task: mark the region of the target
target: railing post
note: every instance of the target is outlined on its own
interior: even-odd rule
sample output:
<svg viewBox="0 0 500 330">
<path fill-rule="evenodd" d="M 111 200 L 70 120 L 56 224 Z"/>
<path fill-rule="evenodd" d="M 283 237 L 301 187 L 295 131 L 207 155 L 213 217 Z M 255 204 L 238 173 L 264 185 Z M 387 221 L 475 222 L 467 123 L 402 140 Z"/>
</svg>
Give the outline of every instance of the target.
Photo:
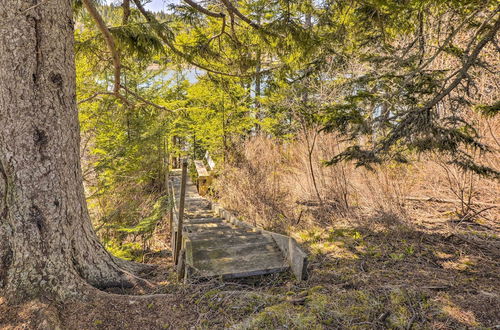
<svg viewBox="0 0 500 330">
<path fill-rule="evenodd" d="M 175 264 L 177 264 L 179 256 L 180 251 L 182 246 L 182 239 L 183 223 L 184 209 L 186 189 L 187 173 L 187 160 L 183 160 L 182 165 L 181 189 L 180 195 L 179 208 L 179 215 L 178 220 L 176 240 L 175 239 L 176 244 L 175 249 L 174 260 Z"/>
<path fill-rule="evenodd" d="M 170 179 L 168 179 L 167 184 L 167 191 L 169 195 L 170 204 L 169 215 L 169 229 L 172 233 L 173 232 L 173 228 L 174 222 L 173 224 L 174 218 L 173 214 L 174 212 L 174 207 L 173 203 L 175 203 L 175 200 L 173 196 L 174 192 L 172 185 L 171 187 Z"/>
<path fill-rule="evenodd" d="M 168 152 L 168 139 L 166 144 L 167 148 L 166 166 L 165 179 L 165 185 L 166 193 L 168 197 L 171 203 L 174 199 L 172 195 L 173 193 L 173 189 L 171 189 L 170 176 L 170 160 Z M 173 218 L 173 205 L 168 205 L 170 206 L 169 215 L 169 228 L 171 232 L 172 230 Z"/>
</svg>

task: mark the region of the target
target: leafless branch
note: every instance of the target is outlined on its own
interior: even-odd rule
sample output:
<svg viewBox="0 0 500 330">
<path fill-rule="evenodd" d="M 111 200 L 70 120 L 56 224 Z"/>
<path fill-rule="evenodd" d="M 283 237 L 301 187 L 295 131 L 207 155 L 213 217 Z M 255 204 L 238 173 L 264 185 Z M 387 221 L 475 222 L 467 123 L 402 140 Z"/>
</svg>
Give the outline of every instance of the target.
<svg viewBox="0 0 500 330">
<path fill-rule="evenodd" d="M 148 100 L 124 86 L 120 84 L 120 88 L 122 89 L 135 98 L 143 102 L 144 103 L 154 107 L 158 109 L 170 112 L 172 111 L 170 110 L 165 107 L 152 102 Z M 103 95 L 116 96 L 116 94 L 111 92 L 98 92 L 82 100 L 77 103 L 79 105 L 92 100 L 99 96 Z M 126 104 L 129 104 L 128 100 L 127 100 Z M 120 98 L 124 98 L 123 96 Z"/>
<path fill-rule="evenodd" d="M 191 7 L 200 12 L 208 16 L 216 18 L 221 18 L 222 20 L 222 25 L 220 33 L 217 34 L 210 38 L 208 42 L 210 43 L 212 41 L 220 37 L 225 33 L 226 23 L 226 16 L 224 13 L 211 11 L 203 7 L 194 1 L 190 0 L 182 0 L 185 2 L 191 6 Z"/>
<path fill-rule="evenodd" d="M 475 47 L 472 52 L 463 65 L 459 70 L 450 76 L 456 76 L 452 83 L 445 88 L 437 95 L 424 106 L 424 110 L 428 110 L 432 108 L 437 104 L 445 97 L 453 91 L 466 76 L 468 71 L 470 67 L 474 65 L 480 53 L 487 43 L 491 41 L 500 29 L 500 17 L 497 17 L 495 23 L 488 33 L 479 41 Z"/>
<path fill-rule="evenodd" d="M 130 0 L 123 0 L 122 6 L 123 10 L 123 12 L 122 25 L 126 25 L 128 24 L 128 20 L 130 15 Z"/>
<path fill-rule="evenodd" d="M 225 33 L 226 23 L 226 19 L 224 16 L 222 19 L 222 24 L 220 33 L 217 34 L 211 37 L 208 41 L 209 43 L 215 39 L 216 39 L 220 37 Z"/>
<path fill-rule="evenodd" d="M 22 14 L 24 14 L 31 10 L 36 8 L 43 4 L 43 3 L 47 1 L 48 0 L 43 0 L 39 2 L 32 6 L 28 8 L 23 11 L 22 10 Z"/>
</svg>

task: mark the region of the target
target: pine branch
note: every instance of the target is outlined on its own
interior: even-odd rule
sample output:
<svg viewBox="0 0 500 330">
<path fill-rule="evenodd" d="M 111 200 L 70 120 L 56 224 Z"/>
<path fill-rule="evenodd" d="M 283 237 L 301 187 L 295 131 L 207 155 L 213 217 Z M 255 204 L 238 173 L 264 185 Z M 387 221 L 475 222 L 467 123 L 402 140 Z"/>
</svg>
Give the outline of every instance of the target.
<svg viewBox="0 0 500 330">
<path fill-rule="evenodd" d="M 145 103 L 158 109 L 170 112 L 172 112 L 173 111 L 157 104 L 147 100 L 136 93 L 132 91 L 126 87 L 122 85 L 120 87 L 125 90 L 125 91 L 141 101 Z"/>
<path fill-rule="evenodd" d="M 182 0 L 185 2 L 191 6 L 191 7 L 200 12 L 208 16 L 218 18 L 225 18 L 225 14 L 220 12 L 219 13 L 211 11 L 203 7 L 195 2 L 191 0 Z"/>
<path fill-rule="evenodd" d="M 243 21 L 252 27 L 258 30 L 262 30 L 262 26 L 261 25 L 254 22 L 250 19 L 244 15 L 232 4 L 230 0 L 221 0 L 228 10 L 229 11 L 231 12 Z"/>
<path fill-rule="evenodd" d="M 198 63 L 194 61 L 186 54 L 177 49 L 170 39 L 165 35 L 164 28 L 150 12 L 146 11 L 142 4 L 141 4 L 140 0 L 133 0 L 137 7 L 141 13 L 151 25 L 155 30 L 157 34 L 165 43 L 170 50 L 175 54 L 183 59 L 190 64 L 208 72 L 215 74 L 233 77 L 245 78 L 249 78 L 254 76 L 255 74 L 246 75 L 223 72 L 212 69 L 204 65 Z"/>
<path fill-rule="evenodd" d="M 118 98 L 122 98 L 119 92 L 120 91 L 121 75 L 121 62 L 119 53 L 117 49 L 113 38 L 110 32 L 101 16 L 92 2 L 92 0 L 82 0 L 84 5 L 91 16 L 96 23 L 98 28 L 101 32 L 110 51 L 112 55 L 113 62 L 114 68 L 114 92 Z"/>
</svg>

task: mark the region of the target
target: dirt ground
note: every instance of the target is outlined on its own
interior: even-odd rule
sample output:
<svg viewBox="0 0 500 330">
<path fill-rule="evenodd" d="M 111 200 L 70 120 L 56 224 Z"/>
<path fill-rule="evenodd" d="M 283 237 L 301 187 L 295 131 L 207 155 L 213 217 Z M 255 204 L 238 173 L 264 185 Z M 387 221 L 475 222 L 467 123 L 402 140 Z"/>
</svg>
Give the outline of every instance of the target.
<svg viewBox="0 0 500 330">
<path fill-rule="evenodd" d="M 228 282 L 215 279 L 196 283 L 183 284 L 177 281 L 171 262 L 171 251 L 164 245 L 146 259 L 150 263 L 156 263 L 159 267 L 147 277 L 156 285 L 150 292 L 140 295 L 133 291 L 114 290 L 58 305 L 45 301 L 30 302 L 20 306 L 7 306 L 0 297 L 0 329 L 187 329 L 194 328 L 217 329 L 221 328 L 246 329 L 489 329 L 500 328 L 500 243 L 498 218 L 488 222 L 463 221 L 459 223 L 429 211 L 427 217 L 405 221 L 394 215 L 382 214 L 363 220 L 339 220 L 332 224 L 306 226 L 308 230 L 296 229 L 294 235 L 310 254 L 308 281 L 296 282 L 290 274 L 279 274 Z M 416 207 L 439 211 L 440 204 L 414 202 Z M 161 235 L 156 238 L 164 243 L 168 238 Z"/>
</svg>

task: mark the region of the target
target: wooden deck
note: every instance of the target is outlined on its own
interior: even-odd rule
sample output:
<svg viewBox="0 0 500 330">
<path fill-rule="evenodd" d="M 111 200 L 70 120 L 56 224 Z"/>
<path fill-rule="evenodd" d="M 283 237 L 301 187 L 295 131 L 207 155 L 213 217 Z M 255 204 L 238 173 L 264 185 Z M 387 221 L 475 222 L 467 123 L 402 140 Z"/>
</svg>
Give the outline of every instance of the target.
<svg viewBox="0 0 500 330">
<path fill-rule="evenodd" d="M 182 251 L 178 262 L 182 275 L 185 279 L 194 278 L 208 278 L 212 277 L 233 278 L 268 274 L 288 270 L 294 266 L 290 256 L 289 249 L 279 242 L 280 237 L 290 240 L 288 237 L 264 231 L 241 222 L 218 206 L 214 207 L 209 201 L 198 194 L 196 186 L 188 177 L 186 186 L 185 207 L 182 229 Z M 180 171 L 174 171 L 171 176 L 170 182 L 174 197 L 173 222 L 172 220 L 173 238 L 177 230 L 178 216 L 175 215 L 179 208 L 181 178 Z M 304 274 L 306 259 L 305 254 L 300 249 L 300 271 Z M 171 245 L 175 247 L 175 240 Z M 301 273 L 300 280 L 304 277 Z"/>
</svg>

